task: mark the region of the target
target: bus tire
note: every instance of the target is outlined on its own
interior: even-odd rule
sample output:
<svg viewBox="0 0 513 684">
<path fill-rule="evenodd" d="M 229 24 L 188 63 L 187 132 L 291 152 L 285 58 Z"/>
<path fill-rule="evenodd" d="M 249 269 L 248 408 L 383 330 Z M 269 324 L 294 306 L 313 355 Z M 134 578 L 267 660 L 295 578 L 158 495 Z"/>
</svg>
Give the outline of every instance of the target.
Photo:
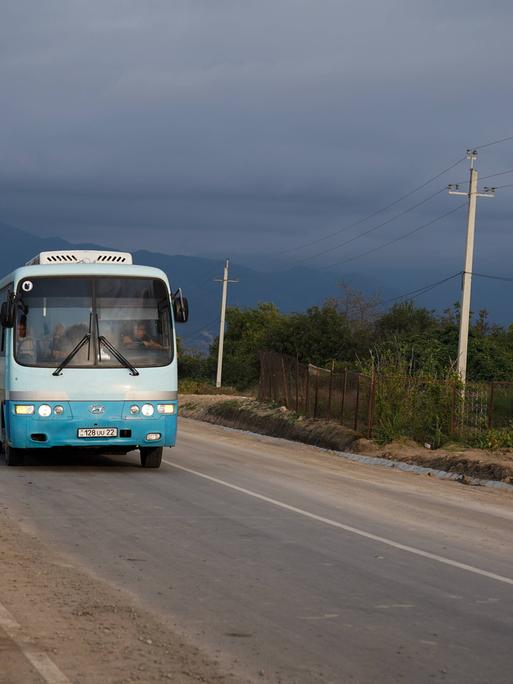
<svg viewBox="0 0 513 684">
<path fill-rule="evenodd" d="M 4 456 L 6 465 L 11 466 L 16 466 L 23 465 L 24 461 L 24 451 L 20 449 L 16 449 L 6 445 L 4 447 Z"/>
<path fill-rule="evenodd" d="M 159 468 L 161 464 L 162 460 L 163 452 L 163 447 L 140 447 L 140 451 L 141 465 L 144 468 Z"/>
</svg>

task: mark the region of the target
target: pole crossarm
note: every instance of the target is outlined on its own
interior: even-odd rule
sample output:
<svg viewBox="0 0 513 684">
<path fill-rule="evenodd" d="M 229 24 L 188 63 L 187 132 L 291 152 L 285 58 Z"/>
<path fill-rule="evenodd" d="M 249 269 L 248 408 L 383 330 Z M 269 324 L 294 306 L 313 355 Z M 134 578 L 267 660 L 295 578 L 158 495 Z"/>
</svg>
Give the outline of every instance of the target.
<svg viewBox="0 0 513 684">
<path fill-rule="evenodd" d="M 484 192 L 476 192 L 475 195 L 477 197 L 486 197 L 490 198 L 495 197 L 495 188 L 490 188 L 488 192 L 486 188 L 484 188 Z M 453 190 L 449 189 L 448 194 L 450 195 L 463 196 L 469 197 L 469 193 L 467 192 Z M 448 186 L 449 188 L 452 186 Z"/>
</svg>

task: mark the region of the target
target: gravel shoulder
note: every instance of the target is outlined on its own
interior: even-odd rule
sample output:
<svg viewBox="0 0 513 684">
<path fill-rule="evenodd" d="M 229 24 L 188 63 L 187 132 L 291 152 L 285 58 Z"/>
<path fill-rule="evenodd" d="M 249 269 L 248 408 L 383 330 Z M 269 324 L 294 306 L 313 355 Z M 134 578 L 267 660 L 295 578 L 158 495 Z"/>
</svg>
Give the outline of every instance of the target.
<svg viewBox="0 0 513 684">
<path fill-rule="evenodd" d="M 173 682 L 183 684 L 202 682 L 225 684 L 238 681 L 234 676 L 222 674 L 218 665 L 193 646 L 181 635 L 139 606 L 132 596 L 88 574 L 72 560 L 62 556 L 12 519 L 5 509 L 0 512 L 0 602 L 21 626 L 19 641 L 47 655 L 74 684 L 122 684 L 130 682 Z M 29 663 L 18 646 L 0 627 L 0 684 L 42 684 L 44 680 Z"/>
<path fill-rule="evenodd" d="M 201 395 L 189 395 L 183 394 L 180 403 L 180 415 L 190 418 L 237 429 L 246 430 L 275 437 L 279 437 L 337 451 L 344 451 L 362 455 L 386 459 L 461 474 L 462 478 L 469 477 L 503 482 L 513 485 L 513 450 L 489 451 L 479 449 L 463 448 L 459 445 L 433 450 L 423 447 L 410 440 L 393 442 L 385 445 L 380 445 L 337 423 L 311 419 L 298 416 L 284 407 L 275 407 L 245 396 Z"/>
</svg>

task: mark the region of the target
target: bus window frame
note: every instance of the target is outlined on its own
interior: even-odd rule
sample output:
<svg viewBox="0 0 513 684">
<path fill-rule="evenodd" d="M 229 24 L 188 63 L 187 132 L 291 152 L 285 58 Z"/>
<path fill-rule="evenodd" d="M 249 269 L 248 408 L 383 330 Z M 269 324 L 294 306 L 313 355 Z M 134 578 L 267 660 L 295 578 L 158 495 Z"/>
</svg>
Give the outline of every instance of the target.
<svg viewBox="0 0 513 684">
<path fill-rule="evenodd" d="M 97 296 L 94 281 L 104 279 L 151 280 L 161 282 L 168 298 L 163 308 L 168 308 L 170 340 L 169 359 L 165 363 L 146 365 L 138 363 L 137 367 L 142 369 L 165 368 L 171 365 L 176 358 L 176 352 L 174 338 L 174 321 L 172 310 L 171 294 L 166 281 L 162 278 L 149 275 L 140 275 L 134 276 L 107 274 L 47 275 L 38 275 L 33 277 L 34 280 L 52 279 L 75 280 L 91 279 L 93 285 L 91 295 L 91 303 L 93 311 L 97 314 L 96 307 Z M 68 370 L 114 370 L 125 369 L 121 364 L 108 364 L 99 362 L 98 334 L 92 336 L 94 363 L 86 365 L 77 365 L 67 366 Z M 17 337 L 16 328 L 17 314 L 13 330 L 13 340 L 12 357 L 19 366 L 34 369 L 54 369 L 59 365 L 50 363 L 44 365 L 23 363 L 18 360 L 16 354 L 16 345 Z M 21 288 L 21 283 L 28 278 L 24 276 L 17 284 L 16 289 L 17 297 L 23 298 L 23 292 Z M 160 312 L 160 303 L 156 307 Z"/>
</svg>

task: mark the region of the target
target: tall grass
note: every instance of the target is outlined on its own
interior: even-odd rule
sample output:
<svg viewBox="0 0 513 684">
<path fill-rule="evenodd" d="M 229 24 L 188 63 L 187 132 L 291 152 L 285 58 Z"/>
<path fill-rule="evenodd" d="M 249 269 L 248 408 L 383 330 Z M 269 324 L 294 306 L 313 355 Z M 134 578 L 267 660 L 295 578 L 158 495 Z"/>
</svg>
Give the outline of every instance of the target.
<svg viewBox="0 0 513 684">
<path fill-rule="evenodd" d="M 461 397 L 458 384 L 453 375 L 449 371 L 446 378 L 438 378 L 434 373 L 424 370 L 413 375 L 411 360 L 402 353 L 388 351 L 371 355 L 370 365 L 364 370 L 374 373 L 376 385 L 374 416 L 374 436 L 377 441 L 384 443 L 406 437 L 422 443 L 428 443 L 432 449 L 441 447 L 451 436 Z"/>
</svg>

